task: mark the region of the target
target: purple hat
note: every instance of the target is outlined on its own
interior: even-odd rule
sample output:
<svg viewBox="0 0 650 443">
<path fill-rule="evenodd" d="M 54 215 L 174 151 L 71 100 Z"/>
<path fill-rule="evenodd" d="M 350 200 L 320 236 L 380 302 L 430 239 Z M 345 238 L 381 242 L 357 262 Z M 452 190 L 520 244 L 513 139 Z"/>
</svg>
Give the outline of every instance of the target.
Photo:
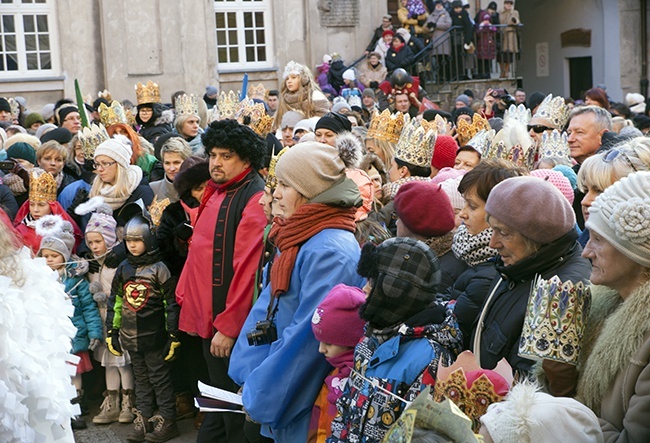
<svg viewBox="0 0 650 443">
<path fill-rule="evenodd" d="M 354 348 L 364 334 L 365 321 L 361 319 L 358 312 L 361 305 L 366 301 L 364 292 L 360 288 L 338 284 L 328 293 L 316 309 L 312 317 L 312 330 L 317 340 L 329 344 Z"/>
</svg>

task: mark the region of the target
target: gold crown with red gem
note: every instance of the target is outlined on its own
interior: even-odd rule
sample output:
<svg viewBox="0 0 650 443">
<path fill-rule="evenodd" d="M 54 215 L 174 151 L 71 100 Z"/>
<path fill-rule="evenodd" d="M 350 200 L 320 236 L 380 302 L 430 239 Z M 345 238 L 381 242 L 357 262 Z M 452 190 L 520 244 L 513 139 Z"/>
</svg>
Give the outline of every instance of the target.
<svg viewBox="0 0 650 443">
<path fill-rule="evenodd" d="M 399 113 L 392 114 L 387 108 L 381 114 L 375 111 L 372 117 L 367 134 L 367 138 L 370 138 L 382 140 L 393 143 L 397 143 L 404 127 L 410 120 L 409 114 Z"/>
<path fill-rule="evenodd" d="M 138 105 L 149 103 L 161 103 L 161 99 L 160 92 L 158 84 L 153 82 L 149 80 L 145 85 L 139 82 L 135 85 L 136 97 Z"/>
</svg>

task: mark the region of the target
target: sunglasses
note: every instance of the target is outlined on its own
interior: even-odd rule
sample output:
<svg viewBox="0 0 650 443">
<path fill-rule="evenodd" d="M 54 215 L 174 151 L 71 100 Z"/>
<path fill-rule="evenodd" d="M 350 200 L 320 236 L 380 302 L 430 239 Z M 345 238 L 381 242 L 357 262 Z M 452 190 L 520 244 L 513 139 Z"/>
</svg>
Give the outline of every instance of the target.
<svg viewBox="0 0 650 443">
<path fill-rule="evenodd" d="M 608 151 L 604 158 L 604 162 L 609 163 L 613 162 L 619 155 L 623 157 L 627 164 L 632 168 L 634 172 L 638 172 L 637 168 L 636 168 L 627 154 L 620 150 L 616 149 L 611 149 L 613 150 Z"/>
<path fill-rule="evenodd" d="M 554 128 L 549 127 L 542 125 L 528 125 L 527 127 L 528 131 L 533 130 L 535 133 L 540 134 L 548 130 L 553 130 Z"/>
</svg>

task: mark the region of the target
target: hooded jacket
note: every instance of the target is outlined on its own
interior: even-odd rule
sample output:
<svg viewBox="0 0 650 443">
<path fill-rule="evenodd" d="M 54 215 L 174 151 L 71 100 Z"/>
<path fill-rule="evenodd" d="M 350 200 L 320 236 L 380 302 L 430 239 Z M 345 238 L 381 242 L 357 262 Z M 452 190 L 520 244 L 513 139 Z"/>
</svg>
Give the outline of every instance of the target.
<svg viewBox="0 0 650 443">
<path fill-rule="evenodd" d="M 70 298 L 74 307 L 74 312 L 71 319 L 77 331 L 75 336 L 72 341 L 72 352 L 76 353 L 87 350 L 91 339 L 103 340 L 103 329 L 99 309 L 89 290 L 89 285 L 87 280 L 82 276 L 75 276 L 74 271 L 77 266 L 76 264 L 70 264 L 66 266 L 60 281 L 64 286 L 65 292 Z"/>
<path fill-rule="evenodd" d="M 135 115 L 136 122 L 140 125 L 139 134 L 148 141 L 153 144 L 160 135 L 170 132 L 172 132 L 172 125 L 174 118 L 173 111 L 167 108 L 163 105 L 159 103 L 150 104 L 153 112 L 151 118 L 145 123 L 142 122 L 138 114 Z"/>
</svg>

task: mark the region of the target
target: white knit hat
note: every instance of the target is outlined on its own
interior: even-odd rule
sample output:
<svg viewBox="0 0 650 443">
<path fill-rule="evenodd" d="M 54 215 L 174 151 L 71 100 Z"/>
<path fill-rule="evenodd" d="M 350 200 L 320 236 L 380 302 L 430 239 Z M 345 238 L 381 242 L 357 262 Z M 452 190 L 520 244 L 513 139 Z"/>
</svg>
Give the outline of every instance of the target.
<svg viewBox="0 0 650 443">
<path fill-rule="evenodd" d="M 355 75 L 355 71 L 352 69 L 348 69 L 343 72 L 342 77 L 345 81 L 346 80 L 354 81 L 356 77 Z"/>
<path fill-rule="evenodd" d="M 96 149 L 94 155 L 95 160 L 99 155 L 105 155 L 118 162 L 125 169 L 129 167 L 132 154 L 132 147 L 124 140 L 129 141 L 124 136 L 116 136 L 115 138 L 109 139 L 101 143 Z"/>
<path fill-rule="evenodd" d="M 589 216 L 586 227 L 602 236 L 620 252 L 635 262 L 646 267 L 650 267 L 650 172 L 643 171 L 634 173 L 621 179 L 608 188 L 597 198 L 589 209 Z"/>
<path fill-rule="evenodd" d="M 590 409 L 576 400 L 564 397 L 554 397 L 546 393 L 538 392 L 534 384 L 522 383 L 513 387 L 502 402 L 494 403 L 489 406 L 487 413 L 480 418 L 481 423 L 486 427 L 494 443 L 541 443 L 560 442 L 583 443 L 603 443 L 604 439 L 597 417 Z"/>
<path fill-rule="evenodd" d="M 64 257 L 64 261 L 68 262 L 75 244 L 74 231 L 71 223 L 58 215 L 47 215 L 40 218 L 36 223 L 35 229 L 37 234 L 42 237 L 38 253 L 39 257 L 43 249 L 51 250 L 58 253 Z"/>
<path fill-rule="evenodd" d="M 465 205 L 465 200 L 462 196 L 458 190 L 459 184 L 463 177 L 461 174 L 460 176 L 453 178 L 448 179 L 440 183 L 442 190 L 446 193 L 449 198 L 451 203 L 454 210 L 462 210 Z"/>
<path fill-rule="evenodd" d="M 638 114 L 644 114 L 646 109 L 645 99 L 642 94 L 636 93 L 628 93 L 625 97 L 625 101 L 630 110 L 631 111 Z"/>
</svg>

